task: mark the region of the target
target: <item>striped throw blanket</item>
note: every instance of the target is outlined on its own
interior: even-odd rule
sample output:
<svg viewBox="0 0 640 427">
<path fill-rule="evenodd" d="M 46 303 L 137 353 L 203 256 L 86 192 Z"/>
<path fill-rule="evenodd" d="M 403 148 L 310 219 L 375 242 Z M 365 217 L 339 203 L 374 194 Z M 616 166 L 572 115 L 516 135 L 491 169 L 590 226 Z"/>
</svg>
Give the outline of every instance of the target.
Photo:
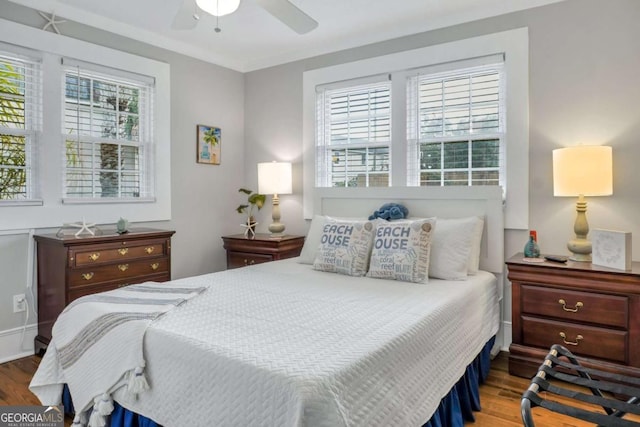
<svg viewBox="0 0 640 427">
<path fill-rule="evenodd" d="M 167 285 L 149 282 L 102 293 L 87 296 L 76 300 L 67 306 L 57 319 L 52 331 L 52 339 L 41 362 L 49 369 L 39 369 L 29 387 L 45 405 L 60 404 L 62 389 L 65 382 L 69 387 L 76 411 L 74 426 L 100 427 L 105 425 L 105 417 L 113 411 L 111 392 L 125 386 L 131 398 L 149 388 L 144 372 L 143 338 L 148 325 L 155 319 L 204 291 L 206 287 L 175 286 L 175 282 Z"/>
</svg>

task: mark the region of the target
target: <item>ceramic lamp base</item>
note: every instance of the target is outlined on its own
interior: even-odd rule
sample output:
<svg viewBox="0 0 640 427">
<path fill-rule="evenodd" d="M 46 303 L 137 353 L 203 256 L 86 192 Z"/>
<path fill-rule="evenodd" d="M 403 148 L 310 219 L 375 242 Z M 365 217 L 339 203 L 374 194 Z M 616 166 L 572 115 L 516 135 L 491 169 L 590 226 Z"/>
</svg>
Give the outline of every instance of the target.
<svg viewBox="0 0 640 427">
<path fill-rule="evenodd" d="M 572 254 L 570 257 L 571 260 L 581 262 L 592 262 L 591 252 L 592 254 L 592 246 L 590 241 L 586 239 L 573 239 L 568 242 L 567 247 Z"/>
</svg>

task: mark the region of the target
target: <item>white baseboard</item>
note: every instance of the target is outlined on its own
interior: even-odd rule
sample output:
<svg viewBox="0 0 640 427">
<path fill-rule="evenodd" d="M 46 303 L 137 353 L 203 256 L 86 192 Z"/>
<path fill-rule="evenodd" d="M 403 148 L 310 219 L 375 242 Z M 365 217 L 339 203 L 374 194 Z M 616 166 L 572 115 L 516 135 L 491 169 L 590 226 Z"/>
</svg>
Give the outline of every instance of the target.
<svg viewBox="0 0 640 427">
<path fill-rule="evenodd" d="M 509 351 L 509 347 L 512 341 L 512 323 L 509 321 L 503 321 L 502 324 L 502 339 L 501 350 L 507 352 Z"/>
<path fill-rule="evenodd" d="M 3 331 L 0 331 L 0 363 L 4 363 L 13 360 L 33 355 L 34 353 L 34 339 L 37 334 L 37 324 L 26 325 L 26 327 L 23 340 L 23 328 L 21 327 Z"/>
</svg>

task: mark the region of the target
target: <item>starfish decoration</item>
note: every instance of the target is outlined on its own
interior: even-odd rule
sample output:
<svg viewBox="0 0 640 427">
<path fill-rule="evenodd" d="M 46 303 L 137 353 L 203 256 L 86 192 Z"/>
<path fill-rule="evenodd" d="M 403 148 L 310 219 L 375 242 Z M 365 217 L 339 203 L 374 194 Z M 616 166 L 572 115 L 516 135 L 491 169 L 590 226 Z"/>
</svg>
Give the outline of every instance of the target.
<svg viewBox="0 0 640 427">
<path fill-rule="evenodd" d="M 252 222 L 248 220 L 247 223 L 241 224 L 240 223 L 241 227 L 245 228 L 244 234 L 245 238 L 250 239 L 256 238 L 255 237 L 255 227 L 256 227 L 258 223 L 254 221 L 255 222 Z"/>
<path fill-rule="evenodd" d="M 55 12 L 52 13 L 48 15 L 48 14 L 39 11 L 40 16 L 44 18 L 47 22 L 41 30 L 45 31 L 50 27 L 59 35 L 61 34 L 56 24 L 66 23 L 66 20 L 56 20 L 56 16 Z"/>
<path fill-rule="evenodd" d="M 83 233 L 84 232 L 86 232 L 93 236 L 95 235 L 94 229 L 93 231 L 90 227 L 95 227 L 96 223 L 87 223 L 83 217 L 82 223 L 71 223 L 65 224 L 63 225 L 67 227 L 78 228 L 80 230 L 75 233 L 75 237 L 77 237 Z"/>
</svg>

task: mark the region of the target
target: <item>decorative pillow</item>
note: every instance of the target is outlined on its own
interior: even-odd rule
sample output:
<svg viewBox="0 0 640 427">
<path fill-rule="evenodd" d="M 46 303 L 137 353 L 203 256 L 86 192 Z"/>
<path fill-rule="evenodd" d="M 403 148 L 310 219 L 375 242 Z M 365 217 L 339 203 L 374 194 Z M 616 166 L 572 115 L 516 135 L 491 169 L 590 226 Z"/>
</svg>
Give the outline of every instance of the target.
<svg viewBox="0 0 640 427">
<path fill-rule="evenodd" d="M 431 252 L 431 256 L 429 273 L 430 277 L 448 280 L 464 280 L 468 274 L 472 248 L 477 231 L 476 227 L 479 217 L 465 217 L 467 218 L 445 219 L 437 219 L 436 230 L 433 237 Z M 479 258 L 479 248 L 478 250 L 478 260 Z"/>
<path fill-rule="evenodd" d="M 317 270 L 331 272 L 353 276 L 361 276 L 366 275 L 375 226 L 373 221 L 341 221 L 328 218 L 325 222 L 320 240 L 320 246 L 316 254 L 312 267 Z"/>
<path fill-rule="evenodd" d="M 433 218 L 413 221 L 395 221 L 388 223 L 378 223 L 376 230 L 372 251 L 368 276 L 374 278 L 383 278 L 418 283 L 422 283 L 428 281 L 428 275 L 430 256 L 431 239 L 435 223 Z"/>
<path fill-rule="evenodd" d="M 357 221 L 366 221 L 367 217 L 332 217 L 321 215 L 314 215 L 311 221 L 304 244 L 297 262 L 303 264 L 308 264 L 312 265 L 314 263 L 316 255 L 319 249 L 324 226 L 326 221 L 340 220 L 352 222 Z"/>
</svg>

